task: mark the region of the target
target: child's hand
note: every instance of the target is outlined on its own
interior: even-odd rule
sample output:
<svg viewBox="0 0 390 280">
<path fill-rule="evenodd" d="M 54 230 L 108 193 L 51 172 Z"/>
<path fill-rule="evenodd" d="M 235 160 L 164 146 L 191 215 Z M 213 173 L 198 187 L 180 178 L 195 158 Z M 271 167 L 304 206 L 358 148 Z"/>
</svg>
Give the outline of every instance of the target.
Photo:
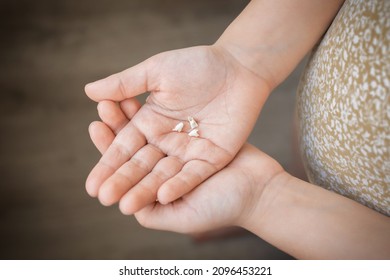
<svg viewBox="0 0 390 280">
<path fill-rule="evenodd" d="M 220 227 L 234 225 L 243 226 L 255 208 L 260 207 L 261 197 L 264 187 L 271 178 L 283 170 L 277 162 L 252 146 L 245 144 L 234 160 L 225 168 L 205 181 L 194 191 L 171 204 L 163 205 L 154 202 L 142 209 L 145 205 L 145 201 L 156 197 L 157 189 L 152 189 L 147 186 L 137 185 L 121 197 L 119 203 L 121 211 L 126 214 L 135 212 L 140 209 L 135 215 L 139 222 L 146 227 L 188 233 L 205 231 Z M 91 124 L 89 131 L 92 140 L 101 153 L 105 152 L 121 129 L 134 115 L 138 109 L 139 105 L 135 99 L 122 101 L 120 108 L 110 101 L 103 101 L 99 106 L 99 114 L 104 122 L 95 122 Z"/>
<path fill-rule="evenodd" d="M 151 193 L 159 192 L 157 197 L 148 196 L 142 203 L 146 205 L 157 199 L 164 204 L 175 200 L 191 190 L 230 162 L 245 142 L 255 122 L 259 112 L 269 92 L 267 85 L 262 79 L 247 69 L 220 47 L 211 47 L 196 47 L 168 52 L 157 55 L 127 70 L 86 86 L 86 93 L 92 100 L 99 101 L 107 99 L 119 101 L 132 97 L 147 91 L 151 92 L 148 101 L 136 114 L 129 124 L 123 128 L 88 177 L 86 185 L 88 193 L 92 196 L 98 196 L 102 204 L 109 205 L 117 202 L 127 191 L 135 186 L 142 187 Z M 189 129 L 187 116 L 192 116 L 199 124 L 199 137 L 190 137 L 187 133 Z M 186 124 L 181 133 L 171 131 L 181 121 Z"/>
<path fill-rule="evenodd" d="M 283 171 L 282 167 L 273 159 L 249 144 L 245 144 L 230 164 L 220 171 L 209 178 L 190 193 L 184 196 L 180 199 L 168 205 L 162 205 L 157 202 L 147 206 L 136 213 L 135 216 L 140 224 L 148 228 L 172 231 L 182 233 L 195 233 L 208 231 L 224 227 L 237 226 L 247 228 L 248 221 L 253 220 L 261 221 L 267 210 L 262 202 L 261 197 L 265 188 L 272 178 Z"/>
</svg>

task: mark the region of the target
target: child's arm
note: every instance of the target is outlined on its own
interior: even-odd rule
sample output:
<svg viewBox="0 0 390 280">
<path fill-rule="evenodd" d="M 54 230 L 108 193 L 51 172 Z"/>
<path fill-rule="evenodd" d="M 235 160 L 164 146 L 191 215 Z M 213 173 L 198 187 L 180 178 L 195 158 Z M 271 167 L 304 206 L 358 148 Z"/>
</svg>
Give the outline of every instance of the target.
<svg viewBox="0 0 390 280">
<path fill-rule="evenodd" d="M 271 89 L 280 84 L 320 39 L 327 29 L 345 0 L 331 0 L 327 1 L 319 0 L 253 0 L 225 31 L 215 44 L 227 50 L 246 68 L 264 79 Z"/>
<path fill-rule="evenodd" d="M 130 189 L 137 186 L 150 187 L 149 196 L 143 201 L 145 205 L 157 199 L 162 203 L 168 203 L 187 193 L 210 176 L 220 170 L 230 162 L 245 142 L 270 91 L 288 75 L 298 62 L 320 37 L 326 29 L 337 11 L 342 1 L 303 0 L 253 1 L 232 24 L 214 45 L 184 49 L 159 54 L 129 69 L 86 86 L 86 94 L 95 101 L 107 99 L 118 101 L 135 96 L 147 91 L 151 92 L 149 99 L 132 120 L 117 136 L 112 144 L 88 177 L 86 185 L 88 193 L 92 196 L 97 196 L 103 204 L 110 205 L 117 202 Z M 190 115 L 199 123 L 199 137 L 188 136 L 189 126 L 187 120 Z M 186 125 L 181 133 L 171 131 L 180 121 Z"/>
<path fill-rule="evenodd" d="M 297 258 L 304 259 L 390 259 L 390 218 L 364 206 L 350 199 L 294 177 L 286 172 L 283 172 L 273 178 L 264 189 L 261 197 L 246 220 L 242 220 L 242 226 L 284 251 Z"/>
</svg>

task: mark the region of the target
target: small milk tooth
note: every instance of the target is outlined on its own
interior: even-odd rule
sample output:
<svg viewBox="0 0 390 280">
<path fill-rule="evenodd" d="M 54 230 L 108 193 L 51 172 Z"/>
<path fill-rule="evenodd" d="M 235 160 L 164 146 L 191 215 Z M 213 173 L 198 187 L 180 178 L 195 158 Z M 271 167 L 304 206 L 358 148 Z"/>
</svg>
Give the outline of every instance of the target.
<svg viewBox="0 0 390 280">
<path fill-rule="evenodd" d="M 198 127 L 198 125 L 196 121 L 195 121 L 193 117 L 189 116 L 188 119 L 188 120 L 190 124 L 191 129 L 193 129 L 197 127 Z"/>
<path fill-rule="evenodd" d="M 181 132 L 184 126 L 184 123 L 183 122 L 179 122 L 172 131 Z"/>
<path fill-rule="evenodd" d="M 194 137 L 198 137 L 199 136 L 198 131 L 198 129 L 195 129 L 191 130 L 188 134 L 189 136 Z"/>
</svg>

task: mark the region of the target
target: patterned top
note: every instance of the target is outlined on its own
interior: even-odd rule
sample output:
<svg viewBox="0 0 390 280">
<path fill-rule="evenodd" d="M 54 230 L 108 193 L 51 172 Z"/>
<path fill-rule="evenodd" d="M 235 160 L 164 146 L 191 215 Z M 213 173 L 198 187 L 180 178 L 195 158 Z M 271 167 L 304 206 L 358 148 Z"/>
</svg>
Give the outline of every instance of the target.
<svg viewBox="0 0 390 280">
<path fill-rule="evenodd" d="M 306 171 L 310 182 L 350 198 L 384 214 L 390 216 L 390 97 L 390 0 L 346 0 L 321 42 L 313 52 L 303 75 L 298 89 L 297 108 L 299 123 L 301 150 Z"/>
</svg>

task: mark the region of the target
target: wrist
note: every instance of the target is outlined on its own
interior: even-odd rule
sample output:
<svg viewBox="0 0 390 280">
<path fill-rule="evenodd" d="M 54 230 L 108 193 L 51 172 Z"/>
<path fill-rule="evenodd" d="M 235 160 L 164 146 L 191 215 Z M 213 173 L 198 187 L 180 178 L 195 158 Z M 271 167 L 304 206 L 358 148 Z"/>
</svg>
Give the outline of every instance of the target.
<svg viewBox="0 0 390 280">
<path fill-rule="evenodd" d="M 267 235 L 266 231 L 272 224 L 276 212 L 281 208 L 281 204 L 287 204 L 291 202 L 286 200 L 286 196 L 284 195 L 286 188 L 294 177 L 288 173 L 283 168 L 279 172 L 275 172 L 273 176 L 269 178 L 269 180 L 263 183 L 262 189 L 255 199 L 254 203 L 250 210 L 241 222 L 240 226 L 250 231 L 263 238 Z"/>
<path fill-rule="evenodd" d="M 263 79 L 270 85 L 271 90 L 285 79 L 302 59 L 318 41 L 327 29 L 344 0 L 325 1 L 317 0 L 275 1 L 250 1 L 250 2 L 242 12 L 229 26 L 217 41 L 215 45 L 225 49 L 243 66 Z"/>
<path fill-rule="evenodd" d="M 267 51 L 259 52 L 255 50 L 233 42 L 227 39 L 222 36 L 211 46 L 215 49 L 224 54 L 224 56 L 235 62 L 240 68 L 244 69 L 254 75 L 258 79 L 262 81 L 266 86 L 268 88 L 268 92 L 271 92 L 278 84 L 278 83 L 272 72 L 272 70 L 267 67 L 266 60 L 262 57 L 267 55 Z"/>
<path fill-rule="evenodd" d="M 235 225 L 242 227 L 250 231 L 257 233 L 253 227 L 257 227 L 262 228 L 262 225 L 267 223 L 269 219 L 269 215 L 273 208 L 278 206 L 276 199 L 288 182 L 293 177 L 283 169 L 283 167 L 275 160 L 256 148 L 252 147 L 253 149 L 250 154 L 243 169 L 246 173 L 246 178 L 249 178 L 248 182 L 249 188 L 247 196 L 247 200 L 243 203 L 243 207 Z"/>
</svg>

